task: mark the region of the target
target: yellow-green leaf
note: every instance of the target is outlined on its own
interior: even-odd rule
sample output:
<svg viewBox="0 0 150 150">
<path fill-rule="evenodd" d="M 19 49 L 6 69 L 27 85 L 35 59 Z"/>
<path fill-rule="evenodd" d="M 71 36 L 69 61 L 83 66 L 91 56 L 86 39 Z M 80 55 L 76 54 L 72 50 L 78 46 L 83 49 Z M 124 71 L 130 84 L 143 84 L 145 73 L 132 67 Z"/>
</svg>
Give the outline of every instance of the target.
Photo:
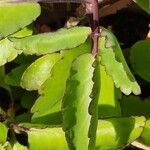
<svg viewBox="0 0 150 150">
<path fill-rule="evenodd" d="M 90 96 L 92 92 L 93 87 L 93 83 L 94 84 L 92 80 L 94 71 L 93 64 L 95 59 L 94 58 L 91 54 L 84 54 L 76 58 L 72 65 L 69 78 L 68 79 L 64 98 L 63 99 L 62 105 L 63 117 L 63 127 L 67 137 L 68 143 L 70 149 L 83 150 L 87 150 L 88 148 L 90 139 L 88 135 L 89 133 L 89 129 L 91 120 L 91 116 L 89 113 L 89 107 L 92 100 Z"/>
<path fill-rule="evenodd" d="M 52 123 L 54 115 L 55 116 L 59 116 L 58 120 L 59 122 L 57 123 L 60 123 L 62 119 L 61 118 L 61 114 L 60 112 L 61 108 L 61 104 L 62 100 L 66 87 L 66 81 L 69 75 L 70 70 L 71 66 L 73 60 L 80 55 L 85 53 L 90 52 L 91 45 L 90 45 L 89 41 L 88 41 L 83 44 L 82 45 L 71 50 L 62 52 L 63 56 L 63 59 L 62 59 L 56 63 L 52 70 L 52 76 L 49 77 L 39 90 L 40 97 L 37 99 L 31 110 L 33 114 L 32 121 L 32 122 L 41 123 L 46 123 L 50 122 Z"/>
<path fill-rule="evenodd" d="M 127 145 L 131 143 L 138 138 L 141 134 L 143 130 L 145 123 L 145 118 L 143 117 L 130 117 L 128 118 L 114 118 L 103 120 L 99 120 L 98 125 L 97 131 L 96 150 L 117 150 L 122 149 Z"/>
<path fill-rule="evenodd" d="M 31 23 L 40 15 L 40 5 L 37 3 L 32 2 L 16 3 L 9 3 L 5 1 L 1 1 L 0 4 L 0 39 L 5 37 L 23 28 Z"/>
<path fill-rule="evenodd" d="M 25 71 L 22 76 L 21 81 L 21 86 L 26 89 L 29 90 L 38 90 L 45 81 L 49 78 L 51 74 L 51 70 L 57 61 L 59 61 L 62 57 L 62 55 L 57 53 L 58 54 L 54 53 L 56 54 L 48 54 L 38 59 L 29 66 Z"/>
<path fill-rule="evenodd" d="M 84 43 L 89 35 L 91 31 L 89 27 L 73 27 L 75 28 L 65 29 L 67 28 L 61 29 L 55 32 L 45 33 L 40 34 L 26 37 L 24 38 L 10 38 L 10 40 L 14 42 L 15 48 L 23 51 L 23 53 L 28 54 L 35 54 L 39 55 L 44 54 L 51 53 L 62 50 L 70 49 L 78 46 Z"/>
<path fill-rule="evenodd" d="M 121 88 L 120 89 L 124 94 L 128 95 L 132 92 L 137 95 L 141 93 L 140 87 L 139 86 L 128 67 L 123 55 L 120 47 L 114 35 L 106 29 L 102 28 L 101 31 L 101 36 L 99 39 L 99 53 L 101 56 L 101 64 L 105 66 L 105 67 L 107 74 L 111 76 L 117 88 Z"/>
</svg>

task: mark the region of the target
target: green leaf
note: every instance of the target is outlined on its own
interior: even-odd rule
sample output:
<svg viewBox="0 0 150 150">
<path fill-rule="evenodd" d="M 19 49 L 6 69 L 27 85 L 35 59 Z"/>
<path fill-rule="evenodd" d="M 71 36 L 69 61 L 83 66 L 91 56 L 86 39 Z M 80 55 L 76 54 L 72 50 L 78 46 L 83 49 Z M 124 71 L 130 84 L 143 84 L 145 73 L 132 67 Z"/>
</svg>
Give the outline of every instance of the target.
<svg viewBox="0 0 150 150">
<path fill-rule="evenodd" d="M 33 33 L 34 28 L 33 30 L 31 26 L 28 26 L 26 27 L 21 30 L 17 32 L 12 35 L 10 35 L 10 37 L 14 37 L 21 38 L 27 36 L 31 36 Z"/>
<path fill-rule="evenodd" d="M 30 109 L 34 103 L 37 98 L 37 94 L 38 96 L 37 92 L 32 91 L 34 92 L 26 92 L 28 91 L 24 92 L 24 93 L 21 98 L 21 103 L 22 107 L 27 108 L 25 109 Z"/>
<path fill-rule="evenodd" d="M 65 29 L 61 29 L 55 32 L 45 33 L 40 34 L 26 37 L 24 38 L 10 38 L 10 40 L 14 42 L 15 48 L 23 51 L 23 53 L 28 54 L 35 54 L 39 55 L 44 54 L 51 53 L 62 50 L 67 49 L 73 48 L 79 46 L 79 45 L 84 43 L 86 40 L 91 31 L 90 28 L 86 27 L 73 27 L 75 28 Z"/>
<path fill-rule="evenodd" d="M 32 114 L 28 112 L 29 113 L 23 113 L 19 115 L 18 114 L 15 118 L 15 122 L 20 124 L 23 123 L 27 122 L 31 122 L 31 120 Z"/>
<path fill-rule="evenodd" d="M 22 145 L 18 142 L 16 141 L 13 145 L 13 150 L 28 150 L 28 148 L 27 147 Z"/>
<path fill-rule="evenodd" d="M 6 112 L 0 107 L 0 112 L 1 120 L 5 115 L 6 117 Z"/>
<path fill-rule="evenodd" d="M 123 149 L 124 147 L 132 142 L 138 138 L 141 134 L 143 130 L 143 128 L 145 124 L 145 118 L 143 117 L 132 117 L 128 118 L 115 118 L 104 120 L 99 120 L 98 125 L 97 134 L 97 138 L 96 142 L 97 150 L 116 150 Z"/>
<path fill-rule="evenodd" d="M 2 146 L 0 143 L 0 150 L 12 150 L 11 144 L 7 141 L 8 142 L 5 142 Z"/>
<path fill-rule="evenodd" d="M 20 83 L 23 72 L 24 72 L 29 64 L 24 64 L 20 65 L 20 66 L 15 68 L 11 70 L 11 72 L 6 75 L 5 78 L 5 83 L 12 86 L 20 86 Z"/>
<path fill-rule="evenodd" d="M 31 128 L 29 132 L 28 131 L 28 135 L 29 149 L 32 150 L 68 150 L 68 147 L 66 142 L 64 133 L 61 128 L 51 128 L 41 129 L 37 129 Z"/>
<path fill-rule="evenodd" d="M 101 85 L 99 98 L 98 105 L 99 105 L 98 108 L 99 108 L 98 110 L 99 118 L 112 117 L 116 117 L 117 115 L 117 117 L 121 116 L 121 110 L 120 106 L 119 99 L 121 99 L 121 94 L 120 90 L 115 88 L 114 83 L 111 77 L 108 75 L 107 74 L 105 70 L 105 67 L 101 65 L 99 65 L 100 75 L 100 81 Z"/>
<path fill-rule="evenodd" d="M 136 3 L 144 10 L 149 14 L 150 14 L 150 1 L 148 0 L 132 0 Z"/>
<path fill-rule="evenodd" d="M 14 60 L 14 63 L 20 64 L 24 64 L 31 63 L 37 59 L 38 58 L 40 58 L 38 56 L 34 55 L 22 55 L 24 54 L 20 55 Z"/>
<path fill-rule="evenodd" d="M 96 57 L 95 61 L 93 65 L 93 66 L 95 69 L 93 74 L 93 78 L 92 79 L 94 83 L 93 87 L 92 92 L 90 95 L 91 99 L 92 97 L 92 102 L 90 104 L 89 109 L 89 113 L 91 116 L 91 120 L 90 124 L 89 133 L 88 135 L 90 139 L 88 149 L 91 150 L 95 149 L 96 135 L 97 126 L 98 122 L 98 103 L 100 92 L 101 84 L 100 65 L 99 57 Z"/>
<path fill-rule="evenodd" d="M 34 21 L 40 14 L 40 5 L 37 3 L 32 2 L 20 3 L 9 3 L 2 1 L 4 2 L 0 2 L 0 19 L 0 39 L 5 37 L 23 28 Z"/>
<path fill-rule="evenodd" d="M 144 117 L 149 118 L 150 116 L 150 98 L 144 99 L 144 100 L 137 96 L 130 95 L 132 96 L 124 96 L 120 102 L 121 102 L 121 105 L 123 116 L 146 116 Z"/>
<path fill-rule="evenodd" d="M 6 39 L 0 40 L 0 66 L 5 64 L 5 63 L 9 62 L 13 60 L 17 57 L 18 54 L 21 54 L 21 51 L 15 49 L 13 43 L 9 40 L 7 39 L 9 38 L 4 38 Z M 32 31 L 27 28 L 24 28 L 24 29 L 12 35 L 14 37 L 18 37 L 16 38 L 20 37 L 27 36 L 32 34 Z"/>
<path fill-rule="evenodd" d="M 101 31 L 101 36 L 99 39 L 99 53 L 101 56 L 101 64 L 104 65 L 106 70 L 107 74 L 111 76 L 117 88 L 121 88 L 120 89 L 124 94 L 128 95 L 132 92 L 137 95 L 141 93 L 141 92 L 140 88 L 138 84 L 135 80 L 127 65 L 123 55 L 120 47 L 114 35 L 106 29 L 102 28 Z"/>
<path fill-rule="evenodd" d="M 143 143 L 149 146 L 150 146 L 150 137 L 149 139 L 150 135 L 149 137 L 150 133 L 150 119 L 148 120 L 147 120 L 145 125 L 144 128 L 143 133 L 142 131 L 141 137 L 137 140 L 139 140 Z"/>
<path fill-rule="evenodd" d="M 76 57 L 87 52 L 90 52 L 90 48 L 91 46 L 89 41 L 88 41 L 86 42 L 80 46 L 71 50 L 63 52 L 63 59 L 62 59 L 56 63 L 52 70 L 52 76 L 48 79 L 46 81 L 42 86 L 39 91 L 40 95 L 41 95 L 36 101 L 34 105 L 31 110 L 34 114 L 32 118 L 33 123 L 34 122 L 45 123 L 51 120 L 53 120 L 49 118 L 49 119 L 46 118 L 50 115 L 48 114 L 52 114 L 52 116 L 59 116 L 58 119 L 60 124 L 61 118 L 61 113 L 57 113 L 61 111 L 61 104 L 63 96 L 65 91 L 66 85 L 66 81 L 68 77 L 72 62 Z"/>
<path fill-rule="evenodd" d="M 5 89 L 10 93 L 11 91 L 10 87 L 6 84 L 4 80 L 6 75 L 5 72 L 5 66 L 0 66 L 0 80 L 1 78 L 0 83 L 0 87 L 1 87 Z"/>
<path fill-rule="evenodd" d="M 96 150 L 110 150 L 108 149 L 115 150 L 122 149 L 127 145 L 131 143 L 135 140 L 142 134 L 147 132 L 147 143 L 149 140 L 149 129 L 144 132 L 142 132 L 145 124 L 145 118 L 143 117 L 131 117 L 127 118 L 114 118 L 103 120 L 99 120 L 98 125 L 97 131 Z M 52 150 L 68 150 L 67 143 L 65 139 L 65 135 L 61 128 L 55 128 L 37 129 L 41 126 L 35 128 L 35 125 L 32 125 L 33 126 L 28 133 L 29 150 L 30 149 L 37 150 L 35 149 L 41 150 L 45 149 Z M 80 140 L 82 140 L 82 132 L 80 133 L 81 137 Z M 147 127 L 149 126 L 147 122 Z M 29 127 L 30 125 L 29 125 L 25 127 Z"/>
<path fill-rule="evenodd" d="M 132 46 L 131 50 L 131 54 L 130 61 L 131 59 L 131 64 L 134 70 L 140 77 L 149 82 L 150 82 L 150 64 L 149 66 L 150 62 L 150 41 L 148 40 L 141 40 L 143 41 L 139 41 Z"/>
<path fill-rule="evenodd" d="M 89 97 L 92 92 L 93 84 L 94 84 L 92 80 L 93 76 L 94 69 L 92 66 L 94 62 L 94 57 L 90 54 L 84 54 L 80 56 L 73 62 L 70 73 L 70 76 L 67 83 L 65 94 L 62 104 L 63 118 L 63 125 L 67 138 L 70 149 L 83 150 L 87 150 L 88 148 L 89 142 L 89 138 L 88 136 L 91 118 L 91 116 L 89 113 L 89 106 L 92 100 L 93 99 Z"/>
<path fill-rule="evenodd" d="M 0 122 L 0 144 L 4 144 L 6 142 L 8 130 L 6 126 L 4 124 Z"/>
<path fill-rule="evenodd" d="M 21 86 L 27 90 L 31 91 L 32 90 L 38 90 L 41 86 L 47 79 L 51 74 L 51 70 L 57 61 L 59 61 L 62 57 L 62 55 L 60 54 L 48 54 L 38 59 L 29 66 L 25 71 L 22 76 L 21 81 Z"/>
<path fill-rule="evenodd" d="M 21 52 L 15 49 L 13 43 L 6 38 L 2 40 L 0 40 L 0 66 L 5 64 L 6 63 L 11 61 L 16 58 L 19 53 L 21 53 Z"/>
</svg>

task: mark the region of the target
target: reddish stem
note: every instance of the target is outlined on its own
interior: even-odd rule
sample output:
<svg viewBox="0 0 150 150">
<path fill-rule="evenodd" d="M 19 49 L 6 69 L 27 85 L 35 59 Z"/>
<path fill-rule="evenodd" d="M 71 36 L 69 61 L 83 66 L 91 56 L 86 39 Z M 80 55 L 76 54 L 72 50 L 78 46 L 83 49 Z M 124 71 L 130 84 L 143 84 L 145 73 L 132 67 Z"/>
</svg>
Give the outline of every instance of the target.
<svg viewBox="0 0 150 150">
<path fill-rule="evenodd" d="M 100 35 L 99 30 L 99 13 L 98 4 L 98 0 L 90 0 L 92 5 L 92 18 L 91 23 L 92 21 L 91 29 L 92 27 L 92 32 L 91 36 L 93 45 L 92 46 L 92 55 L 95 57 L 97 55 L 98 51 L 98 43 L 99 33 Z"/>
</svg>

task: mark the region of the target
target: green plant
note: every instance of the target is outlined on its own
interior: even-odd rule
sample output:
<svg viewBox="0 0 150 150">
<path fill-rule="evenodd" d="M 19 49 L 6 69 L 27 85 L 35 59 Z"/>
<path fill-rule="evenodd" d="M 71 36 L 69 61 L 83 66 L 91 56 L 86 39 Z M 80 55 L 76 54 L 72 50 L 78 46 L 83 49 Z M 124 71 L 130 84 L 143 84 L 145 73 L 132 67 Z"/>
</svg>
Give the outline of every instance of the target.
<svg viewBox="0 0 150 150">
<path fill-rule="evenodd" d="M 0 86 L 7 91 L 10 100 L 3 99 L 0 108 L 0 150 L 28 150 L 65 150 L 69 149 L 84 150 L 88 149 L 93 150 L 97 149 L 104 150 L 115 150 L 122 149 L 127 145 L 131 143 L 137 139 L 144 144 L 150 145 L 149 135 L 150 131 L 150 122 L 149 118 L 150 114 L 148 110 L 150 104 L 148 100 L 140 101 L 140 97 L 135 96 L 123 96 L 123 94 L 128 95 L 132 93 L 139 95 L 141 91 L 139 86 L 131 72 L 126 62 L 119 44 L 112 32 L 102 27 L 100 29 L 100 36 L 98 40 L 98 53 L 94 57 L 91 49 L 92 45 L 91 38 L 91 28 L 87 27 L 75 27 L 68 29 L 61 29 L 55 32 L 36 34 L 31 24 L 40 14 L 40 5 L 35 2 L 9 3 L 5 1 L 0 1 L 0 64 Z M 141 45 L 147 50 L 150 49 L 150 41 L 142 41 L 135 44 L 131 49 L 131 65 L 136 73 L 149 82 L 149 72 L 147 64 L 150 59 L 146 57 L 147 52 L 143 53 L 144 59 L 147 58 L 146 62 L 140 60 L 142 54 L 138 52 Z M 11 61 L 14 66 L 9 73 L 6 73 L 7 65 Z M 149 12 L 149 8 L 147 8 L 147 1 L 141 4 L 140 1 L 135 1 Z M 18 136 L 24 137 L 23 143 L 19 140 Z M 144 67 L 136 67 L 145 63 Z M 139 106 L 144 111 L 139 111 Z M 129 106 L 134 105 L 134 109 Z M 5 101 L 6 105 L 2 106 Z"/>
</svg>

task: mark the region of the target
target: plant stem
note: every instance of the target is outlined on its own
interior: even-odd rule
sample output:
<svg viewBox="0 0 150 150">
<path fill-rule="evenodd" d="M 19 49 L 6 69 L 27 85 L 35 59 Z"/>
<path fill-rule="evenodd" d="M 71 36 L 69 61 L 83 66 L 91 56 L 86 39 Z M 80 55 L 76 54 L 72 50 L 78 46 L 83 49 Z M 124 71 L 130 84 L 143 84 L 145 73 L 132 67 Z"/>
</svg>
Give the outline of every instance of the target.
<svg viewBox="0 0 150 150">
<path fill-rule="evenodd" d="M 97 55 L 98 51 L 98 43 L 99 33 L 100 35 L 99 30 L 99 13 L 98 4 L 98 0 L 91 0 L 92 8 L 92 18 L 91 23 L 92 21 L 91 26 L 92 32 L 91 36 L 92 40 L 92 55 L 95 57 Z"/>
<path fill-rule="evenodd" d="M 30 129 L 17 124 L 11 123 L 9 127 L 11 129 L 25 132 L 28 132 Z"/>
</svg>

